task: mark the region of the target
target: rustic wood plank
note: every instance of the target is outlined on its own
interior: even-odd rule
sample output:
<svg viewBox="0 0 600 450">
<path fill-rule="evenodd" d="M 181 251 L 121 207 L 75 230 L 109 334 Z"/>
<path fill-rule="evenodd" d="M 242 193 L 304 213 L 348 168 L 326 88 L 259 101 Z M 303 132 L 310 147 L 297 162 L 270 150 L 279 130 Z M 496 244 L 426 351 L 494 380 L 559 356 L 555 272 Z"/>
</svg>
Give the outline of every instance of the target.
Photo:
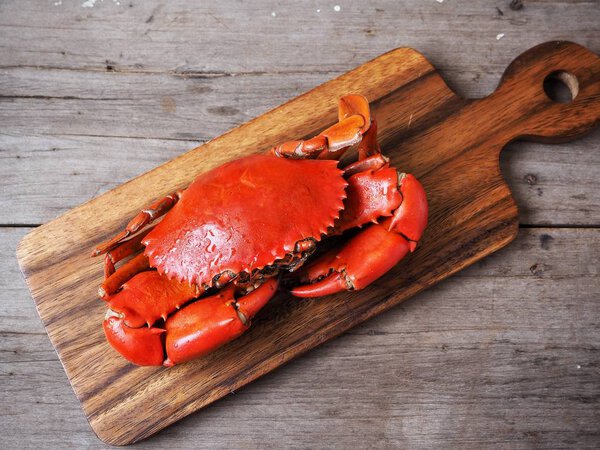
<svg viewBox="0 0 600 450">
<path fill-rule="evenodd" d="M 319 1 L 281 3 L 276 0 L 231 1 L 190 3 L 185 0 L 150 2 L 132 0 L 96 2 L 94 8 L 82 8 L 83 1 L 63 2 L 55 7 L 52 1 L 41 5 L 33 0 L 19 1 L 19 8 L 8 2 L 0 4 L 0 34 L 3 44 L 0 48 L 1 66 L 54 67 L 79 70 L 107 70 L 242 74 L 260 72 L 343 72 L 398 46 L 414 47 L 425 53 L 440 70 L 456 70 L 457 61 L 463 62 L 456 78 L 465 89 L 477 89 L 475 82 L 484 84 L 486 91 L 458 91 L 466 97 L 477 97 L 491 92 L 500 71 L 518 54 L 538 43 L 553 39 L 575 39 L 581 44 L 598 51 L 597 19 L 600 7 L 596 1 L 558 1 L 529 2 L 520 10 L 509 9 L 509 1 L 438 2 L 434 1 L 384 0 L 373 2 L 339 2 L 340 12 L 333 9 L 334 3 L 325 4 Z"/>
<path fill-rule="evenodd" d="M 202 141 L 115 138 L 92 136 L 67 136 L 57 137 L 4 135 L 0 147 L 0 188 L 3 194 L 0 198 L 0 224 L 36 224 L 50 220 L 70 209 L 69 205 L 74 206 L 91 199 L 161 164 L 198 145 Z"/>
<path fill-rule="evenodd" d="M 411 49 L 395 50 L 298 98 L 74 210 L 29 234 L 18 247 L 19 261 L 43 321 L 94 430 L 106 442 L 123 444 L 138 441 L 281 365 L 281 364 L 400 302 L 507 244 L 516 234 L 517 212 L 509 191 L 499 174 L 498 155 L 505 143 L 523 135 L 549 140 L 572 140 L 593 127 L 600 117 L 597 77 L 600 72 L 600 58 L 576 44 L 551 42 L 537 47 L 518 57 L 508 68 L 499 88 L 490 96 L 478 101 L 465 101 L 451 92 L 424 57 Z M 90 245 L 121 227 L 134 210 L 156 196 L 154 186 L 170 192 L 185 185 L 198 173 L 240 156 L 264 150 L 265 142 L 315 134 L 318 130 L 334 121 L 335 111 L 329 106 L 351 87 L 373 99 L 372 107 L 379 120 L 381 145 L 393 164 L 413 172 L 424 184 L 430 204 L 430 225 L 417 253 L 406 263 L 360 293 L 343 293 L 324 302 L 296 302 L 282 296 L 266 312 L 243 337 L 209 356 L 167 371 L 135 367 L 110 357 L 96 322 L 92 320 L 101 306 L 95 298 L 95 268 L 87 255 Z M 572 73 L 580 80 L 577 98 L 568 105 L 551 102 L 540 88 L 545 75 L 559 67 Z M 72 332 L 71 321 L 79 323 L 79 333 Z M 68 317 L 65 307 L 72 309 Z"/>
<path fill-rule="evenodd" d="M 1 72 L 0 96 L 2 131 L 14 134 L 39 135 L 84 135 L 193 140 L 212 138 L 277 106 L 282 103 L 332 78 L 330 74 L 307 74 L 302 76 L 286 74 L 267 74 L 244 77 L 176 77 L 166 74 L 117 73 L 20 69 L 6 69 Z"/>
<path fill-rule="evenodd" d="M 597 373 L 600 360 L 598 259 L 600 251 L 600 231 L 596 229 L 523 229 L 513 244 L 409 301 L 364 324 L 166 430 L 144 443 L 144 448 L 268 448 L 320 446 L 334 448 L 375 446 L 379 447 L 428 448 L 446 446 L 465 448 L 490 447 L 594 447 L 600 438 L 597 427 L 600 416 L 600 392 Z M 5 387 L 0 391 L 0 432 L 7 448 L 40 447 L 104 447 L 92 434 L 40 323 L 11 254 L 27 229 L 0 229 L 0 318 L 0 373 Z"/>
<path fill-rule="evenodd" d="M 201 141 L 119 138 L 96 136 L 76 136 L 0 135 L 0 190 L 4 193 L 0 198 L 0 224 L 39 224 L 50 220 L 72 208 L 149 170 L 198 145 Z M 510 144 L 501 156 L 502 172 L 518 204 L 520 223 L 534 225 L 597 225 L 600 217 L 600 179 L 598 175 L 600 164 L 600 132 L 596 131 L 583 139 L 567 144 L 550 146 L 538 143 L 522 142 Z"/>
<path fill-rule="evenodd" d="M 70 72 L 68 78 L 60 71 L 24 69 L 9 69 L 0 73 L 0 121 L 3 125 L 0 136 L 0 188 L 7 194 L 0 197 L 0 224 L 42 223 L 106 190 L 130 179 L 217 135 L 258 115 L 330 78 L 328 74 L 307 75 L 273 74 L 250 77 L 184 78 L 160 74 L 139 74 Z M 600 164 L 599 131 L 581 141 L 551 148 L 536 143 L 521 143 L 510 145 L 514 150 L 503 153 L 503 169 L 521 208 L 520 222 L 528 224 L 562 224 L 595 225 L 600 215 L 600 191 L 597 173 Z"/>
<path fill-rule="evenodd" d="M 503 175 L 509 185 L 519 208 L 519 222 L 525 225 L 573 225 L 596 226 L 600 225 L 600 178 L 598 174 L 600 170 L 600 130 L 596 130 L 591 135 L 572 143 L 552 146 L 528 142 L 517 142 L 509 144 L 501 155 L 500 161 Z"/>
</svg>

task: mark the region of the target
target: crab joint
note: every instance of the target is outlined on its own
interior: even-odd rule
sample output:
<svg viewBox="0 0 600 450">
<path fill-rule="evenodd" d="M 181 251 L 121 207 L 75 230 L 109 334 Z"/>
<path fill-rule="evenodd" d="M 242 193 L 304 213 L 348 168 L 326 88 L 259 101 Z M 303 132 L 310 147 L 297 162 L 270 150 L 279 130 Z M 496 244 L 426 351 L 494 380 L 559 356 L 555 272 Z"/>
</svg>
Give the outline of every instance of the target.
<svg viewBox="0 0 600 450">
<path fill-rule="evenodd" d="M 221 273 L 215 276 L 212 281 L 213 286 L 219 289 L 223 287 L 235 279 L 238 275 L 233 272 L 229 270 L 226 270 Z"/>
<path fill-rule="evenodd" d="M 297 242 L 296 241 L 294 252 L 297 253 L 304 253 L 308 252 L 313 253 L 316 248 L 316 244 L 317 246 L 316 240 L 313 238 L 306 238 L 302 240 Z"/>
</svg>

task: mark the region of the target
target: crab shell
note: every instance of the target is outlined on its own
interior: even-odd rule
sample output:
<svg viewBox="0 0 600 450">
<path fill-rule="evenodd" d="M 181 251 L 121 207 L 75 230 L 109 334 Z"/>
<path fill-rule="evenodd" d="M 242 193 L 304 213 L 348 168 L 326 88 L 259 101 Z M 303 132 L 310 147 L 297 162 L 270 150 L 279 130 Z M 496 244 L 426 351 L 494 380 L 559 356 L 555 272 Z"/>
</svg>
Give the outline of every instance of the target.
<svg viewBox="0 0 600 450">
<path fill-rule="evenodd" d="M 321 239 L 333 225 L 343 209 L 347 183 L 337 161 L 312 159 L 294 160 L 264 155 L 253 155 L 228 163 L 199 176 L 183 193 L 180 200 L 164 218 L 144 239 L 145 255 L 161 275 L 197 286 L 211 286 L 215 276 L 227 271 L 237 274 L 259 270 L 294 251 L 296 243 L 306 238 Z"/>
</svg>

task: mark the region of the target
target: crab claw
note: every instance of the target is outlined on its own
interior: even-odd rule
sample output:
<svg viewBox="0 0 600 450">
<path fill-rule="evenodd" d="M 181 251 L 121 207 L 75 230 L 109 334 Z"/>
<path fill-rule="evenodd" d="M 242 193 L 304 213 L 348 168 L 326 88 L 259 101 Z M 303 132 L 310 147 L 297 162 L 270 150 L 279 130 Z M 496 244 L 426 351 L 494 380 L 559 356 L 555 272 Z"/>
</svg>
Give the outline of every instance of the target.
<svg viewBox="0 0 600 450">
<path fill-rule="evenodd" d="M 303 268 L 299 272 L 299 279 L 304 284 L 291 290 L 292 294 L 299 297 L 315 297 L 333 294 L 343 290 L 358 290 L 364 288 L 383 275 L 398 263 L 409 252 L 414 250 L 427 224 L 428 214 L 428 206 L 425 192 L 422 186 L 413 175 L 400 175 L 399 188 L 403 200 L 391 217 L 386 219 L 379 224 L 373 224 L 360 232 L 340 248 L 328 252 L 319 259 Z"/>
<path fill-rule="evenodd" d="M 147 327 L 133 328 L 127 326 L 122 318 L 114 315 L 109 315 L 104 321 L 103 326 L 107 340 L 124 358 L 137 365 L 144 366 L 162 366 L 164 359 L 164 351 L 162 334 L 166 331 L 164 329 Z"/>
<path fill-rule="evenodd" d="M 236 301 L 234 296 L 235 290 L 234 286 L 225 289 L 213 296 L 202 299 L 180 310 L 168 319 L 166 323 L 167 336 L 166 345 L 167 358 L 163 365 L 169 367 L 179 363 L 191 360 L 209 353 L 243 334 L 250 327 L 250 321 L 254 316 L 273 296 L 277 289 L 277 280 L 272 278 L 250 293 Z"/>
<path fill-rule="evenodd" d="M 146 271 L 136 275 L 124 284 L 118 292 L 106 299 L 110 309 L 124 316 L 124 320 L 129 327 L 138 328 L 145 324 L 149 326 L 161 318 L 165 319 L 171 313 L 190 300 L 199 296 L 202 292 L 197 286 L 172 280 L 160 275 L 157 271 Z"/>
<path fill-rule="evenodd" d="M 428 217 L 428 205 L 425 191 L 419 181 L 411 174 L 401 174 L 399 184 L 402 197 L 402 202 L 399 207 L 395 211 L 390 224 L 390 230 L 400 233 L 408 239 L 410 243 L 410 252 L 414 251 L 427 225 Z"/>
<path fill-rule="evenodd" d="M 388 231 L 385 224 L 373 224 L 350 240 L 334 257 L 327 255 L 301 271 L 309 274 L 313 280 L 326 276 L 322 279 L 313 284 L 307 284 L 291 289 L 292 294 L 299 297 L 315 297 L 332 294 L 344 290 L 358 290 L 367 286 L 395 266 L 409 251 L 409 241 L 399 234 Z"/>
</svg>

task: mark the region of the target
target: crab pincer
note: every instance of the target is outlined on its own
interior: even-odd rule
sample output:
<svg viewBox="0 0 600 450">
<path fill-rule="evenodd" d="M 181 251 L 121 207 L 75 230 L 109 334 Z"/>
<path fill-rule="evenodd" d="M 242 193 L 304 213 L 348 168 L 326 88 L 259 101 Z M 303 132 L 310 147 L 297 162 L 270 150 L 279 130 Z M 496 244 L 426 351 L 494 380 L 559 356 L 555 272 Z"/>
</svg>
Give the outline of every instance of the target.
<svg viewBox="0 0 600 450">
<path fill-rule="evenodd" d="M 164 363 L 166 367 L 200 357 L 209 353 L 243 334 L 249 327 L 252 319 L 273 296 L 277 289 L 277 279 L 271 278 L 249 294 L 235 299 L 235 286 L 231 286 L 212 296 L 201 300 L 189 306 L 186 310 L 177 312 L 166 321 L 166 350 L 167 358 Z"/>
<path fill-rule="evenodd" d="M 148 311 L 147 305 L 139 303 L 131 309 L 124 309 L 120 307 L 128 300 L 133 300 L 130 293 L 133 288 L 124 289 L 127 300 L 118 294 L 110 302 L 110 308 L 104 323 L 104 330 L 108 341 L 115 348 L 129 361 L 141 366 L 163 365 L 167 367 L 196 358 L 211 352 L 239 336 L 246 331 L 255 315 L 270 300 L 277 290 L 277 279 L 271 278 L 256 289 L 246 295 L 236 296 L 236 289 L 233 284 L 214 295 L 200 299 L 190 304 L 183 310 L 176 307 L 174 300 L 173 284 L 163 283 L 162 287 L 167 290 L 171 289 L 170 295 L 159 295 L 152 297 L 162 304 L 163 311 L 175 312 L 167 318 L 167 312 L 161 313 L 163 317 L 162 325 L 148 325 L 156 322 L 159 307 L 154 307 L 154 311 Z M 188 295 L 178 297 L 182 300 L 187 299 Z M 140 280 L 140 286 L 144 282 L 149 280 Z"/>
<path fill-rule="evenodd" d="M 425 191 L 416 178 L 410 174 L 402 176 L 399 185 L 402 200 L 393 213 L 392 217 L 386 219 L 379 223 L 370 224 L 338 249 L 334 249 L 319 259 L 301 269 L 298 275 L 299 281 L 305 283 L 290 290 L 292 294 L 299 297 L 316 297 L 333 294 L 343 290 L 359 290 L 369 285 L 396 265 L 410 252 L 414 251 L 427 223 L 428 211 Z"/>
</svg>

